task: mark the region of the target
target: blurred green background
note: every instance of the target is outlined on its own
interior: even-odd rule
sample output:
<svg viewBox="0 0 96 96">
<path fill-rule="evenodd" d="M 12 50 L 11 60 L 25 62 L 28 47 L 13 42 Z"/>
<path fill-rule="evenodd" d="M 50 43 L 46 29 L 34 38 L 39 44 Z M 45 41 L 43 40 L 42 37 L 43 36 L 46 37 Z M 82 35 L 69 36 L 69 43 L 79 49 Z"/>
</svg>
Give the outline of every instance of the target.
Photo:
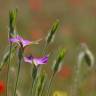
<svg viewBox="0 0 96 96">
<path fill-rule="evenodd" d="M 52 45 L 51 43 L 47 50 L 47 53 L 53 52 L 53 53 L 49 59 L 50 59 L 48 65 L 44 65 L 44 70 L 49 73 L 48 76 L 50 76 L 51 72 L 51 68 L 50 68 L 52 64 L 54 59 L 56 58 L 57 50 L 60 47 L 64 47 L 68 50 L 64 61 L 64 68 L 62 68 L 63 72 L 59 73 L 58 72 L 56 78 L 55 76 L 55 81 L 53 85 L 52 93 L 56 90 L 58 90 L 65 91 L 69 93 L 70 92 L 70 88 L 72 85 L 75 70 L 74 69 L 75 64 L 76 65 L 77 61 L 78 49 L 79 45 L 83 42 L 87 44 L 94 55 L 95 57 L 96 53 L 96 44 L 95 46 L 96 38 L 96 0 L 0 0 L 0 52 L 1 57 L 2 57 L 4 49 L 8 44 L 8 40 L 7 42 L 8 36 L 8 20 L 9 10 L 16 8 L 18 8 L 17 24 L 16 25 L 17 29 L 16 30 L 21 33 L 24 38 L 31 40 L 36 40 L 42 38 L 43 38 L 47 35 L 48 31 L 55 20 L 58 19 L 60 20 L 60 26 L 58 32 L 56 33 L 56 37 Z M 80 73 L 84 77 L 86 73 L 87 74 L 85 79 L 81 82 L 80 91 L 79 89 L 80 93 L 78 96 L 96 96 L 96 72 L 92 71 L 88 72 L 86 67 L 83 67 L 84 71 Z M 30 65 L 24 63 L 22 66 L 20 80 L 18 90 L 19 90 L 21 95 L 19 96 L 27 96 L 26 94 L 29 92 L 31 84 L 31 69 Z M 30 51 L 33 55 L 38 56 L 42 56 L 42 52 L 44 43 L 43 41 L 40 45 L 33 45 L 30 49 L 30 47 L 26 49 L 26 54 L 30 54 Z M 11 91 L 15 82 L 16 72 L 13 70 L 16 70 L 16 66 L 13 61 L 12 69 L 11 67 L 10 70 L 10 75 L 11 79 L 9 81 L 9 87 L 10 87 L 9 91 L 10 95 L 8 96 L 11 96 Z M 5 66 L 3 70 L 0 74 L 0 79 L 6 81 L 6 73 L 7 67 Z"/>
</svg>

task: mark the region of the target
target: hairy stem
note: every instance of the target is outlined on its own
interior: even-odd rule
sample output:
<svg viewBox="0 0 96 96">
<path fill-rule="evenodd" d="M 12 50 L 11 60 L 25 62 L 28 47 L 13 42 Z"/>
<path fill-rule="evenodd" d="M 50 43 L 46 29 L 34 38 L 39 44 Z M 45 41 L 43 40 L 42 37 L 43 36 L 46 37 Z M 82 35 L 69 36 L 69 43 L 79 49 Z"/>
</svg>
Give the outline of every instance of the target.
<svg viewBox="0 0 96 96">
<path fill-rule="evenodd" d="M 34 95 L 34 90 L 35 84 L 37 80 L 38 76 L 37 78 L 38 70 L 38 68 L 41 66 L 35 67 L 35 65 L 32 67 L 34 67 L 32 73 L 33 74 L 35 74 L 33 80 L 31 88 L 31 95 L 34 96 L 33 93 Z M 35 69 L 34 70 L 34 68 L 35 68 Z M 34 71 L 34 72 L 33 73 L 33 71 Z"/>
<path fill-rule="evenodd" d="M 8 87 L 9 75 L 9 71 L 11 60 L 11 55 L 12 43 L 10 43 L 9 50 L 9 58 L 8 69 L 7 74 L 6 85 L 7 85 L 6 90 L 6 96 L 8 95 Z"/>
<path fill-rule="evenodd" d="M 17 75 L 15 87 L 14 91 L 14 95 L 12 96 L 16 96 L 16 90 L 18 85 L 19 77 L 19 76 L 21 65 L 22 58 L 18 60 L 20 61 L 19 62 Z"/>
<path fill-rule="evenodd" d="M 51 76 L 47 89 L 47 96 L 50 96 L 50 93 L 52 84 L 55 74 L 54 72 Z"/>
</svg>

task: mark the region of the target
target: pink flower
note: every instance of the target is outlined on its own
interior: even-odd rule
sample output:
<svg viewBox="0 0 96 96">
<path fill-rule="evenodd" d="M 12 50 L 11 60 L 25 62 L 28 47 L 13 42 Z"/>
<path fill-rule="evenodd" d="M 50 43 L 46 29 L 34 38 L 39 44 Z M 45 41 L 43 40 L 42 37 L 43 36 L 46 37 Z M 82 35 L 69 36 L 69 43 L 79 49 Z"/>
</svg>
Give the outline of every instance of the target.
<svg viewBox="0 0 96 96">
<path fill-rule="evenodd" d="M 33 41 L 33 42 L 22 38 L 21 36 L 17 35 L 17 36 L 13 38 L 9 38 L 9 40 L 10 42 L 19 44 L 19 46 L 23 47 L 23 48 L 29 45 L 34 44 L 39 44 L 39 41 Z"/>
<path fill-rule="evenodd" d="M 48 62 L 48 56 L 46 56 L 39 58 L 34 57 L 31 55 L 32 56 L 24 57 L 24 61 L 29 63 L 32 64 L 32 61 L 36 66 L 40 65 L 45 64 Z"/>
</svg>

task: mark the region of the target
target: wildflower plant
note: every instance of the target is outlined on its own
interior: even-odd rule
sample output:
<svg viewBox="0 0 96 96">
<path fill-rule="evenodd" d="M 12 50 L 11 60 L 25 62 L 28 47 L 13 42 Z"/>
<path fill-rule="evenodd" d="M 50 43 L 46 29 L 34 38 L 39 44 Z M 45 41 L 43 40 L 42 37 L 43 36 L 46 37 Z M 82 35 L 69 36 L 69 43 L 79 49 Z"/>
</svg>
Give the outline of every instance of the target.
<svg viewBox="0 0 96 96">
<path fill-rule="evenodd" d="M 8 70 L 7 73 L 6 88 L 4 86 L 4 90 L 7 89 L 6 90 L 6 96 L 10 96 L 8 88 L 9 90 L 8 84 L 9 86 L 9 80 L 10 76 L 9 74 L 9 70 L 11 66 L 10 66 L 12 62 L 11 62 L 14 58 L 12 57 L 16 56 L 14 57 L 18 56 L 17 57 L 15 64 L 16 63 L 17 68 L 16 81 L 14 78 L 15 83 L 14 87 L 14 91 L 10 94 L 12 94 L 12 96 L 18 96 L 17 91 L 17 87 L 19 86 L 18 81 L 19 83 L 19 77 L 22 63 L 30 64 L 32 67 L 32 72 L 31 81 L 33 82 L 30 82 L 31 86 L 28 90 L 29 93 L 25 95 L 28 96 L 51 96 L 51 92 L 53 81 L 55 77 L 56 73 L 60 72 L 64 59 L 64 58 L 66 54 L 67 53 L 66 48 L 61 48 L 59 46 L 57 47 L 61 49 L 57 52 L 59 53 L 54 55 L 56 55 L 56 57 L 52 63 L 51 61 L 51 66 L 50 70 L 52 71 L 51 77 L 50 75 L 49 77 L 46 71 L 47 70 L 43 70 L 42 65 L 43 67 L 46 63 L 48 67 L 49 66 L 48 63 L 51 53 L 50 54 L 46 51 L 50 44 L 55 40 L 54 38 L 59 27 L 60 23 L 60 21 L 58 20 L 55 21 L 49 31 L 47 37 L 46 35 L 44 39 L 39 39 L 35 41 L 32 41 L 25 39 L 21 36 L 20 36 L 19 32 L 16 31 L 16 25 L 17 9 L 13 10 L 12 9 L 9 13 L 9 20 L 8 37 L 8 47 L 6 47 L 6 51 L 2 58 L 0 65 L 0 71 L 2 71 L 4 66 L 7 66 Z M 90 50 L 89 51 L 88 47 L 83 44 L 81 49 L 82 49 L 79 55 L 78 56 L 78 61 L 77 66 L 82 66 L 81 65 L 83 59 L 89 64 L 87 65 L 93 66 L 94 64 L 94 57 Z M 23 53 L 26 51 L 26 47 L 30 46 L 34 44 L 40 44 L 40 41 L 43 40 L 45 41 L 44 47 L 45 46 L 43 50 L 42 51 L 42 56 L 35 56 L 31 53 L 27 56 Z M 68 96 L 64 93 L 59 92 L 56 92 L 52 95 L 55 96 Z M 78 79 L 76 76 L 75 78 L 78 80 Z M 80 71 L 80 67 L 79 68 L 78 70 Z M 18 55 L 14 54 L 17 53 Z M 7 64 L 7 65 L 4 64 L 8 63 Z M 2 87 L 3 88 L 1 85 L 0 88 Z M 76 75 L 77 76 L 79 73 Z M 77 84 L 76 81 L 75 83 Z M 3 90 L 3 89 L 0 89 L 1 90 Z M 30 93 L 29 91 L 30 88 Z M 25 77 L 24 79 L 26 79 Z M 63 95 L 60 95 L 61 94 Z"/>
<path fill-rule="evenodd" d="M 6 92 L 6 96 L 8 96 L 9 92 L 8 94 L 8 78 L 10 78 L 9 74 L 9 70 L 13 53 L 17 50 L 18 52 L 18 59 L 17 61 L 19 62 L 16 62 L 18 67 L 17 66 L 18 70 L 17 73 L 16 82 L 14 88 L 13 96 L 16 96 L 16 92 L 18 84 L 20 71 L 21 67 L 21 65 L 22 61 L 26 61 L 25 62 L 33 65 L 32 77 L 33 77 L 32 87 L 31 91 L 33 92 L 29 95 L 32 96 L 30 95 L 38 96 L 42 96 L 44 85 L 45 87 L 45 83 L 47 75 L 47 73 L 45 76 L 45 72 L 43 73 L 42 74 L 42 70 L 38 68 L 42 65 L 45 64 L 49 63 L 48 62 L 49 55 L 48 54 L 44 56 L 44 55 L 40 57 L 34 57 L 33 55 L 25 56 L 24 55 L 24 51 L 25 51 L 27 46 L 29 46 L 33 44 L 41 44 L 38 42 L 42 40 L 40 39 L 36 41 L 32 41 L 24 39 L 23 38 L 23 37 L 18 34 L 16 30 L 16 23 L 17 9 L 14 10 L 10 11 L 9 14 L 9 27 L 8 38 L 9 48 L 7 48 L 7 52 L 4 55 L 0 65 L 0 70 L 2 69 L 5 63 L 9 60 L 7 76 L 7 81 L 6 83 L 7 87 Z M 59 24 L 59 20 L 55 20 L 57 21 L 55 22 L 50 30 L 50 33 L 49 31 L 48 35 L 45 40 L 46 44 L 45 42 L 46 49 L 47 47 L 53 40 L 57 29 Z M 35 92 L 34 89 L 34 88 L 36 88 Z M 39 75 L 38 72 L 40 73 Z M 38 75 L 37 77 L 37 73 Z M 34 95 L 35 94 L 37 95 Z"/>
<path fill-rule="evenodd" d="M 92 53 L 88 47 L 85 43 L 81 43 L 80 45 L 79 52 L 77 58 L 77 65 L 74 67 L 76 67 L 75 71 L 74 80 L 71 92 L 71 95 L 74 96 L 78 95 L 78 90 L 80 87 L 81 82 L 82 78 L 81 80 L 81 73 L 80 75 L 81 69 L 81 67 L 84 66 L 83 64 L 85 61 L 88 66 L 90 70 L 93 70 L 94 65 L 95 61 L 94 57 Z M 83 79 L 85 79 L 84 77 Z M 86 69 L 87 69 L 87 68 L 86 67 Z"/>
</svg>

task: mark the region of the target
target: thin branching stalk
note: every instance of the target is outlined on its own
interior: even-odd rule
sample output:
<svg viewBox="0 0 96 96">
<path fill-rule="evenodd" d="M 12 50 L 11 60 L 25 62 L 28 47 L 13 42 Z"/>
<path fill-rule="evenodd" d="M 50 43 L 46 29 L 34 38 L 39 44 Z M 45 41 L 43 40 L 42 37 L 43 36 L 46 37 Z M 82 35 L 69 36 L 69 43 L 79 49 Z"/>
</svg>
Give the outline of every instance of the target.
<svg viewBox="0 0 96 96">
<path fill-rule="evenodd" d="M 16 34 L 15 27 L 16 29 L 16 19 L 17 13 L 17 9 L 13 10 L 12 9 L 9 13 L 9 32 L 8 37 L 9 35 L 8 39 L 9 39 L 15 36 Z M 10 47 L 9 51 L 10 49 L 9 54 L 9 62 L 8 67 L 7 78 L 7 82 L 6 95 L 7 96 L 8 82 L 9 77 L 9 73 L 10 69 L 9 71 L 11 60 L 11 56 L 12 46 L 13 48 L 11 41 L 10 43 Z"/>
<path fill-rule="evenodd" d="M 34 91 L 33 93 L 34 90 L 34 87 L 36 79 L 37 78 L 34 78 L 31 86 L 31 95 L 33 96 Z"/>
<path fill-rule="evenodd" d="M 43 92 L 45 87 L 46 81 L 46 77 L 44 81 L 43 82 L 43 83 L 40 95 L 38 96 L 42 96 L 43 94 Z"/>
<path fill-rule="evenodd" d="M 14 95 L 12 96 L 16 96 L 16 91 L 18 83 L 20 70 L 21 65 L 21 61 L 23 60 L 19 60 L 19 62 L 18 69 L 16 82 L 14 91 Z"/>
<path fill-rule="evenodd" d="M 82 78 L 80 77 L 81 68 L 83 63 L 85 60 L 86 64 L 89 66 L 90 66 L 90 69 L 92 69 L 94 65 L 94 57 L 91 51 L 89 50 L 88 46 L 85 43 L 81 43 L 80 50 L 79 54 L 78 54 L 78 58 L 77 59 L 76 73 L 75 73 L 75 77 L 74 77 L 74 85 L 73 85 L 73 88 L 71 89 L 71 96 L 74 96 L 77 95 L 78 92 L 78 90 L 80 86 L 80 83 L 81 82 L 80 79 Z M 73 89 L 73 90 L 72 90 Z"/>
<path fill-rule="evenodd" d="M 57 19 L 56 21 L 52 26 L 52 27 L 47 36 L 45 40 L 46 41 L 44 46 L 42 54 L 44 55 L 46 52 L 46 50 L 49 44 L 53 41 L 55 33 L 58 27 L 59 23 L 59 21 Z M 39 65 L 36 71 L 37 71 L 36 74 L 36 78 L 34 82 L 33 80 L 33 83 L 37 81 L 38 76 L 37 76 L 39 71 L 40 73 L 42 70 L 42 66 Z M 32 84 L 33 88 L 32 86 L 32 90 L 34 90 L 33 86 L 34 87 L 35 87 L 34 84 Z M 42 92 L 41 94 L 43 94 Z"/>
<path fill-rule="evenodd" d="M 32 86 L 31 86 L 31 94 L 33 96 L 34 93 L 34 89 L 35 89 L 35 84 L 37 82 L 37 78 L 39 77 L 37 75 L 38 75 L 39 66 L 37 67 L 34 65 L 33 67 L 35 68 L 35 70 L 33 69 L 34 72 L 31 73 L 34 73 L 34 75 L 35 77 L 33 78 Z M 35 73 L 34 72 L 35 72 Z"/>
<path fill-rule="evenodd" d="M 39 71 L 40 73 L 42 69 L 42 66 L 38 65 L 38 68 L 37 66 L 35 72 L 36 70 L 36 74 L 34 75 L 36 75 L 34 79 L 33 77 L 33 81 L 31 87 L 31 95 L 33 96 L 34 92 L 35 83 L 36 83 L 38 76 L 37 76 Z M 46 51 L 47 45 L 45 44 L 43 51 L 43 55 L 44 55 Z M 33 75 L 33 70 L 32 73 Z M 34 67 L 34 66 L 33 65 L 33 67 Z M 42 93 L 43 93 L 43 92 L 42 91 Z"/>
<path fill-rule="evenodd" d="M 41 96 L 41 92 L 43 87 L 45 83 L 45 77 L 46 79 L 44 72 L 43 74 L 41 73 L 38 78 L 37 82 L 36 83 L 36 91 L 35 96 Z"/>
<path fill-rule="evenodd" d="M 43 50 L 42 54 L 45 55 L 46 51 L 46 50 L 48 46 L 49 45 L 45 44 Z"/>
<path fill-rule="evenodd" d="M 45 81 L 43 88 L 42 88 L 40 96 L 43 96 L 43 92 L 45 91 L 43 91 L 45 87 L 45 83 L 46 83 Z"/>
<path fill-rule="evenodd" d="M 19 50 L 19 59 L 18 68 L 17 75 L 16 82 L 14 90 L 14 94 L 13 92 L 14 95 L 12 96 L 16 96 L 16 92 L 18 84 L 19 79 L 19 75 L 21 67 L 22 60 L 23 56 L 23 51 L 21 50 L 23 49 Z"/>
<path fill-rule="evenodd" d="M 11 55 L 12 43 L 10 43 L 9 50 L 9 58 L 8 69 L 7 74 L 6 85 L 7 85 L 6 90 L 6 96 L 8 95 L 8 86 L 9 76 L 9 72 L 11 60 Z"/>
<path fill-rule="evenodd" d="M 54 71 L 53 74 L 51 76 L 47 89 L 47 94 L 46 92 L 47 96 L 50 96 L 50 94 L 52 83 L 55 75 Z"/>
<path fill-rule="evenodd" d="M 43 91 L 44 93 L 45 86 L 47 82 L 46 81 L 48 80 L 45 79 L 43 86 L 41 90 L 41 92 L 40 96 L 43 96 Z"/>
<path fill-rule="evenodd" d="M 78 65 L 77 66 L 75 70 L 76 70 L 75 73 L 74 81 L 73 86 L 71 90 L 71 94 L 69 95 L 73 96 L 77 96 L 79 85 L 79 83 L 80 79 L 79 81 L 80 77 L 80 73 L 81 65 L 76 64 Z"/>
</svg>

